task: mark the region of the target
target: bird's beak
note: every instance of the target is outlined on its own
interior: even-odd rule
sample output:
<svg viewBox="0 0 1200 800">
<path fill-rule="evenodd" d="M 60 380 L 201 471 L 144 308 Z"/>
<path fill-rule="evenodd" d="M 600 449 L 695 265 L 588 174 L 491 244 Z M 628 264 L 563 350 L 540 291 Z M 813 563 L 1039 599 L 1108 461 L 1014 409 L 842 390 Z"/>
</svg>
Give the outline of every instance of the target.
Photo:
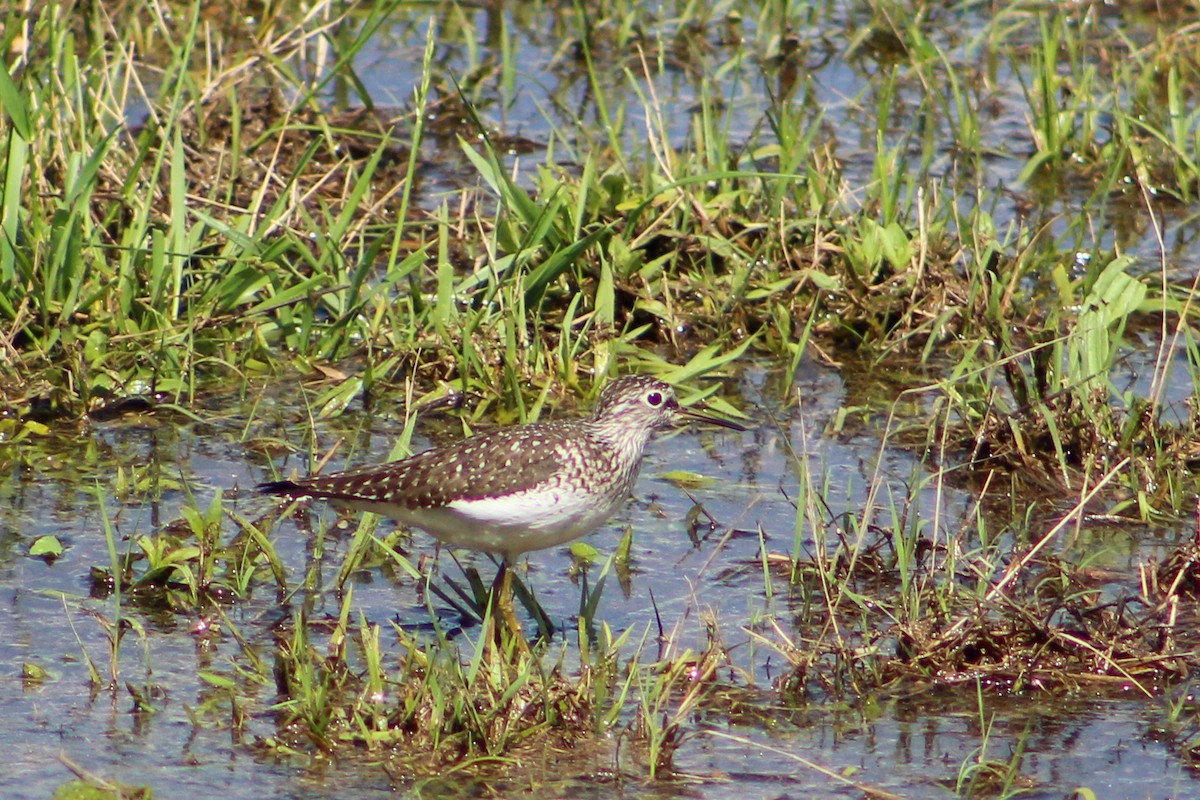
<svg viewBox="0 0 1200 800">
<path fill-rule="evenodd" d="M 726 419 L 714 416 L 689 408 L 680 408 L 680 416 L 686 421 L 691 421 L 715 425 L 737 431 L 745 431 L 748 429 L 740 424 Z"/>
</svg>

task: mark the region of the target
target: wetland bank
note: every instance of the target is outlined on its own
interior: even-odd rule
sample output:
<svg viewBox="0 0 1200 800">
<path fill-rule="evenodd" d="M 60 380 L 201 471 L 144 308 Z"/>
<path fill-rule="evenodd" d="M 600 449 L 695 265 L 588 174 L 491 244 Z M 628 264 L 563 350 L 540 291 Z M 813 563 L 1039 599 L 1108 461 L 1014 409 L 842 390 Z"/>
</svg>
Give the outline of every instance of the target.
<svg viewBox="0 0 1200 800">
<path fill-rule="evenodd" d="M 3 795 L 26 798 L 81 791 L 291 797 L 414 795 L 1148 797 L 1196 795 L 1200 726 L 1196 700 L 1198 566 L 1195 311 L 1200 18 L 1194 5 L 728 3 L 707 4 L 196 3 L 8 4 L 2 11 L 0 258 L 0 739 Z M 482 634 L 480 595 L 494 564 L 375 519 L 271 504 L 251 491 L 258 481 L 385 460 L 496 425 L 584 413 L 606 380 L 625 372 L 651 372 L 715 411 L 752 422 L 748 433 L 690 430 L 653 445 L 631 502 L 590 538 L 529 557 L 522 576 L 553 634 L 527 656 Z"/>
</svg>

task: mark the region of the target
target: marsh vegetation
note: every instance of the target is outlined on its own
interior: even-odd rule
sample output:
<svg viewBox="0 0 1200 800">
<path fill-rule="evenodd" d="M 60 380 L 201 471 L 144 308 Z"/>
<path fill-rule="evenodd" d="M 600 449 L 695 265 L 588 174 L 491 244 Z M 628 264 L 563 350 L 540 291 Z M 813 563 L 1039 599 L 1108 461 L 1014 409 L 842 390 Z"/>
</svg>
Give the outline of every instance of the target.
<svg viewBox="0 0 1200 800">
<path fill-rule="evenodd" d="M 7 4 L 0 15 L 0 455 L 0 578 L 7 602 L 1 706 L 12 720 L 13 796 L 44 796 L 67 777 L 45 761 L 62 749 L 81 784 L 148 783 L 163 795 L 256 782 L 276 794 L 598 792 L 653 796 L 683 788 L 704 797 L 803 791 L 848 796 L 1046 797 L 1194 793 L 1200 726 L 1190 680 L 1200 661 L 1200 526 L 1196 315 L 1200 174 L 1200 18 L 1191 4 L 662 3 L 127 3 Z M 694 433 L 672 439 L 606 535 L 533 558 L 523 581 L 532 618 L 533 654 L 486 634 L 488 562 L 374 520 L 272 505 L 245 490 L 260 479 L 388 459 L 484 427 L 581 412 L 613 374 L 653 372 L 717 411 L 754 422 L 748 435 Z M 1135 777 L 1105 768 L 1123 736 L 1153 754 Z M 173 726 L 187 732 L 171 753 L 135 748 Z M 923 725 L 939 743 L 913 755 Z"/>
</svg>

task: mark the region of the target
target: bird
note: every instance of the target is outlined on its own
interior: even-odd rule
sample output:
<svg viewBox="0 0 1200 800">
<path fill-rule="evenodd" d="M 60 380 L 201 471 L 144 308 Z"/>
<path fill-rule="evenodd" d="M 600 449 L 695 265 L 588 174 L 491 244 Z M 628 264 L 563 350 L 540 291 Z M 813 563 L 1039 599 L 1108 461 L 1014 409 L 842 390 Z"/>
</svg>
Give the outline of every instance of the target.
<svg viewBox="0 0 1200 800">
<path fill-rule="evenodd" d="M 436 447 L 396 461 L 295 480 L 274 480 L 256 486 L 261 493 L 292 499 L 313 497 L 356 510 L 373 512 L 422 530 L 448 545 L 491 553 L 502 560 L 496 583 L 509 579 L 507 569 L 525 553 L 564 544 L 600 527 L 629 497 L 637 478 L 645 447 L 656 433 L 692 422 L 708 423 L 737 431 L 747 430 L 739 423 L 681 406 L 671 385 L 654 377 L 640 374 L 621 377 L 604 386 L 590 418 L 544 421 L 496 429 Z"/>
</svg>

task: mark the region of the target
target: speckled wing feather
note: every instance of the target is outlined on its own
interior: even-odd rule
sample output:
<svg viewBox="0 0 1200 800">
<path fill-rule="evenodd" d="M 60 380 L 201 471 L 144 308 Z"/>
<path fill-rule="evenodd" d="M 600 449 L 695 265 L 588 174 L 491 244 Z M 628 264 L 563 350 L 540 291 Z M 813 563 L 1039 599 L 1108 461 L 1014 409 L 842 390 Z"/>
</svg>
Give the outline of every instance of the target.
<svg viewBox="0 0 1200 800">
<path fill-rule="evenodd" d="M 555 445 L 568 429 L 578 427 L 576 422 L 546 422 L 518 428 L 501 429 L 422 452 L 403 460 L 296 481 L 279 481 L 261 486 L 264 492 L 291 496 L 338 497 L 385 501 L 412 508 L 434 508 L 446 506 L 450 501 L 489 498 L 519 492 L 546 481 L 562 471 L 563 463 L 560 451 Z"/>
</svg>

